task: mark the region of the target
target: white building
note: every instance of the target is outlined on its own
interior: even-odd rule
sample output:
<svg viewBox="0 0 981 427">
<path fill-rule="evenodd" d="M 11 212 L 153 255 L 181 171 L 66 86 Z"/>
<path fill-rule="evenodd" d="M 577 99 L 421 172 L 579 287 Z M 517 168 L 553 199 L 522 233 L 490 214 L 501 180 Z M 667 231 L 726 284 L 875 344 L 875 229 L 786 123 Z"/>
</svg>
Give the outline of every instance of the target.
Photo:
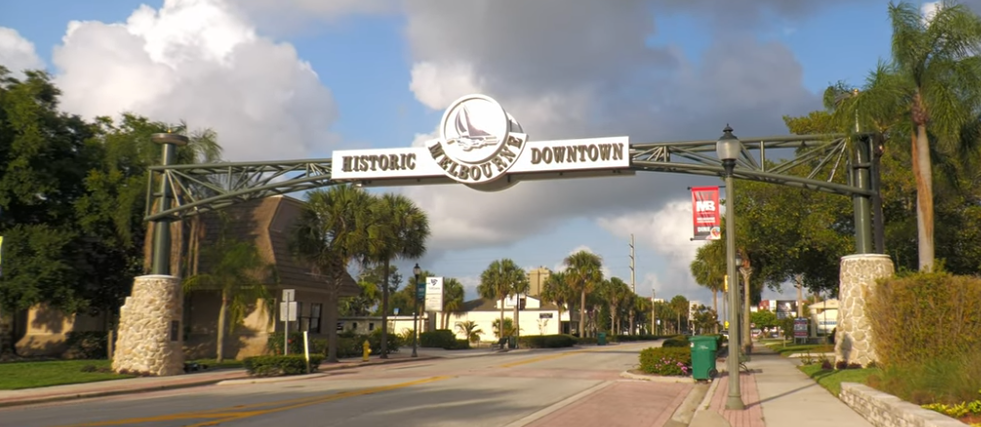
<svg viewBox="0 0 981 427">
<path fill-rule="evenodd" d="M 829 299 L 823 301 L 811 303 L 808 306 L 811 318 L 811 323 L 815 326 L 812 330 L 812 338 L 821 335 L 829 335 L 837 326 L 839 303 L 838 299 Z"/>
<path fill-rule="evenodd" d="M 462 311 L 453 313 L 422 313 L 418 318 L 421 332 L 442 329 L 444 324 L 455 333 L 458 339 L 466 339 L 465 332 L 456 326 L 464 322 L 473 321 L 480 332 L 480 342 L 496 342 L 493 325 L 501 316 L 501 301 L 481 298 L 465 302 Z M 536 335 L 548 335 L 568 333 L 576 328 L 577 323 L 570 323 L 570 312 L 563 307 L 560 323 L 558 305 L 543 302 L 533 296 L 523 295 L 520 299 L 520 308 L 518 312 L 519 336 Z M 354 331 L 359 334 L 368 334 L 381 327 L 381 318 L 374 316 L 340 317 L 336 327 L 338 331 Z M 404 334 L 413 329 L 413 316 L 388 316 L 390 334 Z M 504 317 L 513 321 L 515 314 L 514 308 L 517 298 L 511 297 L 504 300 Z M 577 318 L 578 312 L 571 316 Z"/>
<path fill-rule="evenodd" d="M 558 306 L 548 303 L 543 304 L 539 299 L 529 296 L 521 296 L 521 308 L 518 312 L 519 335 L 525 336 L 532 335 L 551 335 L 569 332 L 570 312 L 563 308 L 560 322 Z M 463 311 L 456 313 L 446 313 L 448 328 L 454 331 L 459 339 L 466 339 L 465 335 L 456 325 L 461 322 L 473 321 L 482 332 L 480 340 L 484 342 L 498 341 L 494 333 L 493 322 L 500 319 L 501 313 L 501 300 L 477 299 L 465 302 Z M 516 298 L 512 297 L 504 300 L 504 318 L 514 320 Z M 436 313 L 435 320 L 442 325 L 444 313 Z"/>
</svg>

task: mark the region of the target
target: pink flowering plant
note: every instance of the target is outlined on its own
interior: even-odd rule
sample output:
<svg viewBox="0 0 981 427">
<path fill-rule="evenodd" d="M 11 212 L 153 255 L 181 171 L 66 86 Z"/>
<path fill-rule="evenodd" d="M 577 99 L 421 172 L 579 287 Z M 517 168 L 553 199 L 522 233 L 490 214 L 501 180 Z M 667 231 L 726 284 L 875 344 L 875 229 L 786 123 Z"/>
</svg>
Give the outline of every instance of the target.
<svg viewBox="0 0 981 427">
<path fill-rule="evenodd" d="M 691 352 L 689 347 L 682 347 L 680 348 L 649 348 L 642 351 L 640 355 L 640 370 L 645 373 L 650 374 L 666 376 L 687 376 L 691 374 Z"/>
</svg>

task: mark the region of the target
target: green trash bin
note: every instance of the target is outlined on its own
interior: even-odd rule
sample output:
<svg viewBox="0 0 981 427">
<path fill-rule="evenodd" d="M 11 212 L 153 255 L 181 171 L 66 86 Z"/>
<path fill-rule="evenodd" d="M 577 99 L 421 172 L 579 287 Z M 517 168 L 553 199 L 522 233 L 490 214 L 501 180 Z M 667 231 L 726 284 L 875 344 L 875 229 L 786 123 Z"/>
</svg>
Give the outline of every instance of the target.
<svg viewBox="0 0 981 427">
<path fill-rule="evenodd" d="M 600 345 L 605 345 L 607 344 L 606 337 L 606 333 L 604 332 L 599 332 L 597 338 L 597 344 Z"/>
<path fill-rule="evenodd" d="M 718 348 L 718 342 L 716 337 L 712 336 L 704 336 L 698 335 L 690 337 L 691 347 L 692 375 L 695 380 L 708 380 L 718 375 L 716 367 L 716 359 Z"/>
<path fill-rule="evenodd" d="M 508 339 L 508 348 L 511 349 L 516 349 L 517 347 L 517 337 L 511 335 Z"/>
</svg>

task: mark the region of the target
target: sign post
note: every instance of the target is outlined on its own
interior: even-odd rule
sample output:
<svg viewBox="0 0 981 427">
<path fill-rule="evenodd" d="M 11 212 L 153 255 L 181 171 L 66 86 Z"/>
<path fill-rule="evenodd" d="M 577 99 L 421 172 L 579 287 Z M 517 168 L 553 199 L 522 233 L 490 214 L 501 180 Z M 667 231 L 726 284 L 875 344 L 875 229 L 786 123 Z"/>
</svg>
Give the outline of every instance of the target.
<svg viewBox="0 0 981 427">
<path fill-rule="evenodd" d="M 427 277 L 425 284 L 425 310 L 433 312 L 441 312 L 443 308 L 443 277 Z"/>
<path fill-rule="evenodd" d="M 288 356 L 289 334 L 289 321 L 297 321 L 297 304 L 295 301 L 295 289 L 283 289 L 282 300 L 280 304 L 280 320 L 284 322 L 284 347 L 283 354 Z"/>
</svg>

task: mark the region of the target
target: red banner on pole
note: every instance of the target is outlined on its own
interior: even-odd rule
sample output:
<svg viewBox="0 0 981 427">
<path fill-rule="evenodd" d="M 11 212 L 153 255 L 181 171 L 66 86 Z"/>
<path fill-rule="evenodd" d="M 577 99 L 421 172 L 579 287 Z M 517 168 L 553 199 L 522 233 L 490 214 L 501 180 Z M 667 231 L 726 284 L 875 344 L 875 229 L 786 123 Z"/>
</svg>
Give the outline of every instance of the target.
<svg viewBox="0 0 981 427">
<path fill-rule="evenodd" d="M 693 220 L 694 232 L 693 240 L 717 240 L 721 238 L 721 222 L 719 208 L 719 186 L 712 187 L 692 187 Z"/>
</svg>

